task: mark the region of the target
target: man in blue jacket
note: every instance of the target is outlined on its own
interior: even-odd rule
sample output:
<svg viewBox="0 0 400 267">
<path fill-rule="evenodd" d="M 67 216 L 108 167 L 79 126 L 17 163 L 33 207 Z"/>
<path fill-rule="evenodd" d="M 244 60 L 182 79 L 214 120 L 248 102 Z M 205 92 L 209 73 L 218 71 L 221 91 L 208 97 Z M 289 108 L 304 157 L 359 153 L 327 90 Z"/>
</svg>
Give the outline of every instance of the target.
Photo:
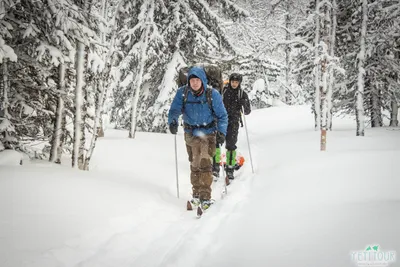
<svg viewBox="0 0 400 267">
<path fill-rule="evenodd" d="M 201 202 L 204 206 L 208 206 L 212 204 L 211 195 L 211 187 L 213 179 L 212 174 L 212 159 L 215 153 L 216 143 L 224 144 L 227 129 L 228 117 L 220 93 L 215 89 L 207 86 L 207 78 L 204 69 L 199 67 L 193 67 L 188 71 L 187 78 L 187 85 L 180 87 L 177 92 L 173 100 L 169 111 L 168 118 L 169 129 L 172 134 L 176 134 L 178 129 L 178 117 L 183 114 L 184 135 L 186 146 L 191 168 L 191 181 L 193 193 L 193 198 L 192 203 L 198 204 Z"/>
</svg>

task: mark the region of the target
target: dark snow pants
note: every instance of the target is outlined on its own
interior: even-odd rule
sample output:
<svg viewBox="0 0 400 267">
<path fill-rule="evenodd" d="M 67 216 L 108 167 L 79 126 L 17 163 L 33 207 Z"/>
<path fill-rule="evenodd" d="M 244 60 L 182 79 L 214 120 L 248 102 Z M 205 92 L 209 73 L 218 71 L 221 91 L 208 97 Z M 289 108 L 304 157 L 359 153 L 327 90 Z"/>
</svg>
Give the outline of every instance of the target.
<svg viewBox="0 0 400 267">
<path fill-rule="evenodd" d="M 212 134 L 201 137 L 194 136 L 189 133 L 185 133 L 185 139 L 187 151 L 191 165 L 191 181 L 193 192 L 193 196 L 199 198 L 203 200 L 209 200 L 211 197 L 211 186 L 213 181 L 212 174 L 212 159 L 215 153 L 216 145 L 216 134 Z"/>
<path fill-rule="evenodd" d="M 226 149 L 230 151 L 233 151 L 237 149 L 237 148 L 236 144 L 238 140 L 239 122 L 240 121 L 229 121 L 227 129 L 226 142 Z"/>
</svg>

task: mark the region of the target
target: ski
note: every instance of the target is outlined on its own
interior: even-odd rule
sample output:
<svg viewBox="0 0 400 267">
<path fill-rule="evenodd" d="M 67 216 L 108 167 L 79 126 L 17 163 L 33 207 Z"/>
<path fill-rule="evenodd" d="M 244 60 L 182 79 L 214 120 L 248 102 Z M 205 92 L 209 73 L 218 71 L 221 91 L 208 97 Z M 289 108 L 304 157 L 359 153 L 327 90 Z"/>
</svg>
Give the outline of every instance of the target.
<svg viewBox="0 0 400 267">
<path fill-rule="evenodd" d="M 192 204 L 188 199 L 187 204 L 187 209 L 188 211 L 193 210 L 193 208 Z"/>
<path fill-rule="evenodd" d="M 207 210 L 211 207 L 207 207 L 205 210 L 202 206 L 198 206 L 197 209 L 197 217 L 198 219 L 201 218 L 206 211 Z"/>
<path fill-rule="evenodd" d="M 231 182 L 228 176 L 225 177 L 225 182 L 227 186 L 230 185 Z"/>
<path fill-rule="evenodd" d="M 200 206 L 201 202 L 200 204 L 200 200 L 196 199 L 191 199 L 193 200 L 188 200 L 187 203 L 186 210 L 189 211 L 194 210 L 192 209 L 198 206 Z"/>
<path fill-rule="evenodd" d="M 204 212 L 201 206 L 202 205 L 194 205 L 190 202 L 192 201 L 187 201 L 187 209 L 188 211 L 192 211 L 194 206 L 197 206 L 197 218 L 200 218 L 202 216 Z"/>
<path fill-rule="evenodd" d="M 213 205 L 215 204 L 215 200 L 211 199 L 211 200 L 203 202 L 201 202 L 201 203 L 197 208 L 197 218 L 201 218 L 204 213 Z"/>
<path fill-rule="evenodd" d="M 199 205 L 197 208 L 197 218 L 201 218 L 201 217 L 203 214 L 203 210 Z"/>
</svg>

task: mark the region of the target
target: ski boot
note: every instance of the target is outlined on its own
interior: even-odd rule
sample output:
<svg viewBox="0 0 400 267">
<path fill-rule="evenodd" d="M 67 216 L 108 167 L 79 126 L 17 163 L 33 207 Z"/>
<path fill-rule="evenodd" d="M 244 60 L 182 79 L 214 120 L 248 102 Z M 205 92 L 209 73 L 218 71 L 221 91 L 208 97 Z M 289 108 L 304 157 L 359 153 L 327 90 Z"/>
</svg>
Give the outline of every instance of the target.
<svg viewBox="0 0 400 267">
<path fill-rule="evenodd" d="M 235 166 L 227 166 L 226 169 L 226 175 L 228 179 L 233 180 L 234 178 L 234 173 L 233 175 L 235 168 Z"/>
<path fill-rule="evenodd" d="M 220 172 L 220 164 L 218 163 L 214 163 L 213 166 L 212 172 L 214 179 L 215 180 L 219 178 Z"/>
<path fill-rule="evenodd" d="M 190 201 L 188 199 L 187 204 L 187 210 L 193 210 L 193 207 L 199 207 L 201 204 L 200 198 L 196 195 L 195 197 L 194 195 Z"/>
<path fill-rule="evenodd" d="M 201 218 L 204 212 L 205 211 L 209 209 L 211 205 L 212 206 L 214 204 L 215 200 L 211 199 L 207 200 L 201 200 L 201 205 L 197 207 L 197 218 Z"/>
<path fill-rule="evenodd" d="M 197 198 L 193 197 L 190 202 L 193 206 L 197 206 L 201 205 L 201 202 L 199 198 Z"/>
<path fill-rule="evenodd" d="M 236 171 L 240 169 L 242 166 L 237 163 L 236 163 L 234 167 L 234 171 L 235 169 Z"/>
<path fill-rule="evenodd" d="M 214 199 L 210 199 L 208 200 L 201 200 L 201 207 L 203 210 L 207 210 L 211 205 L 215 203 L 215 200 Z"/>
</svg>

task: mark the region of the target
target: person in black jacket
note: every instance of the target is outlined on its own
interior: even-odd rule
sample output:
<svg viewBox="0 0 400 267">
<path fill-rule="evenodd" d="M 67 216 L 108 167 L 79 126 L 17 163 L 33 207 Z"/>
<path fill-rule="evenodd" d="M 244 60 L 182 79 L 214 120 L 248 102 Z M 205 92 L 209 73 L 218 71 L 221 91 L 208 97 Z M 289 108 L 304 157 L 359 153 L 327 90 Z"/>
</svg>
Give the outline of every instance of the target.
<svg viewBox="0 0 400 267">
<path fill-rule="evenodd" d="M 221 93 L 226 110 L 228 114 L 228 125 L 226 137 L 226 174 L 229 179 L 234 179 L 233 173 L 236 166 L 236 151 L 237 147 L 236 145 L 238 137 L 239 125 L 243 126 L 242 121 L 241 114 L 248 115 L 251 111 L 251 105 L 247 94 L 241 87 L 242 79 L 242 75 L 237 73 L 232 73 L 230 76 L 228 85 L 224 87 Z M 217 144 L 217 147 L 213 162 L 213 174 L 217 177 L 219 176 L 221 155 L 220 148 L 221 144 Z"/>
</svg>

